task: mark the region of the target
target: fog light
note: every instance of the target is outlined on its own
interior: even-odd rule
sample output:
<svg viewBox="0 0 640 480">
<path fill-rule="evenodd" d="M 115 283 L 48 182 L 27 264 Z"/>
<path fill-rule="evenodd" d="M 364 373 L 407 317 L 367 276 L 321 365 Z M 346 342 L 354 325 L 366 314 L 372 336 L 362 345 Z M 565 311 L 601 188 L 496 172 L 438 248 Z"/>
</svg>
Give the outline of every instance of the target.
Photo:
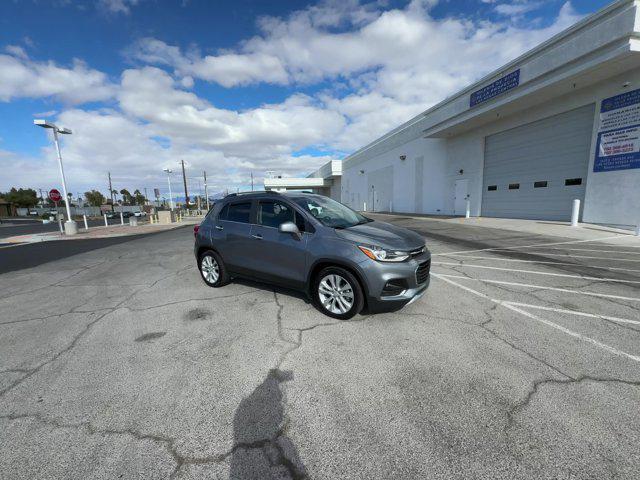
<svg viewBox="0 0 640 480">
<path fill-rule="evenodd" d="M 386 283 L 382 291 L 382 296 L 395 296 L 400 295 L 407 289 L 405 280 L 395 279 L 397 280 L 391 280 Z"/>
</svg>

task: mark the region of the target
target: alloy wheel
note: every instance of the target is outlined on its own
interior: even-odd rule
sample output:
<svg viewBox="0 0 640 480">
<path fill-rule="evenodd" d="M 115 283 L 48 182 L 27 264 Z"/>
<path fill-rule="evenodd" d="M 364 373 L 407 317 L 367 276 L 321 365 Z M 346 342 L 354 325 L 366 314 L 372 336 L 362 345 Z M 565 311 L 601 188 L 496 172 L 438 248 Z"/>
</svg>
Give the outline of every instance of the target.
<svg viewBox="0 0 640 480">
<path fill-rule="evenodd" d="M 329 274 L 322 278 L 318 285 L 318 293 L 320 302 L 325 309 L 333 314 L 344 315 L 352 309 L 355 300 L 352 286 L 346 279 L 339 275 L 335 274 Z"/>
<path fill-rule="evenodd" d="M 202 258 L 201 265 L 201 271 L 203 276 L 207 282 L 211 284 L 215 284 L 218 280 L 220 275 L 220 269 L 218 264 L 216 260 L 211 255 L 207 255 Z"/>
</svg>

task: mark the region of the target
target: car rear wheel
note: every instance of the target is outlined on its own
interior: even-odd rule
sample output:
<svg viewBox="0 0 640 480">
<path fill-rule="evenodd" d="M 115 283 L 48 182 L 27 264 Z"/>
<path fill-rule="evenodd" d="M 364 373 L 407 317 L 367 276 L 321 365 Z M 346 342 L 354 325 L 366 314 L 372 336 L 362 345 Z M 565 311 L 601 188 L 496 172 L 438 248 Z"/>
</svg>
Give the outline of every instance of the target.
<svg viewBox="0 0 640 480">
<path fill-rule="evenodd" d="M 199 270 L 203 280 L 208 286 L 216 288 L 224 285 L 228 283 L 229 279 L 223 260 L 216 252 L 208 250 L 202 253 L 199 259 Z"/>
<path fill-rule="evenodd" d="M 334 318 L 343 320 L 350 319 L 361 311 L 364 305 L 364 299 L 362 289 L 358 281 L 355 276 L 345 269 L 338 267 L 327 267 L 318 274 L 315 284 L 314 291 L 314 298 L 319 309 L 325 314 Z"/>
</svg>

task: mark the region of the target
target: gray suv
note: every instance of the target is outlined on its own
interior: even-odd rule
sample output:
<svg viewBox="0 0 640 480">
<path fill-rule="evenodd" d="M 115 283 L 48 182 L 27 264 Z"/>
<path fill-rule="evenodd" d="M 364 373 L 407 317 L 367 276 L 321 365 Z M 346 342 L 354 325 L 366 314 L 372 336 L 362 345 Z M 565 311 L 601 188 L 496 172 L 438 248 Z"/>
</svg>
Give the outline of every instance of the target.
<svg viewBox="0 0 640 480">
<path fill-rule="evenodd" d="M 193 230 L 196 238 L 194 251 L 200 273 L 205 283 L 212 287 L 224 286 L 235 275 L 303 291 L 310 297 L 317 308 L 327 315 L 339 319 L 349 319 L 366 308 L 370 312 L 397 310 L 420 297 L 429 285 L 431 256 L 422 237 L 416 233 L 390 224 L 372 220 L 327 197 L 305 193 L 261 192 L 229 195 L 215 204 L 203 222 Z"/>
</svg>

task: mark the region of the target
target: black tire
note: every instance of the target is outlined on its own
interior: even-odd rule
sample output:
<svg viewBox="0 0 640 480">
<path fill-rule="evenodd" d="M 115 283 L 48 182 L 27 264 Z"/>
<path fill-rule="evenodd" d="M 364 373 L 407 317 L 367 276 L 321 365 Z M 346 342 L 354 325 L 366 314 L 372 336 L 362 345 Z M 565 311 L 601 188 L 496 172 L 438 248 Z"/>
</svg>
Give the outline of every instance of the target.
<svg viewBox="0 0 640 480">
<path fill-rule="evenodd" d="M 198 261 L 198 268 L 204 282 L 209 286 L 215 288 L 221 287 L 229 283 L 230 279 L 226 267 L 222 258 L 217 252 L 210 250 L 206 250 L 200 254 Z M 211 261 L 213 265 L 217 265 L 217 278 L 214 278 L 206 273 L 207 267 L 203 268 L 203 261 L 205 266 Z"/>
<path fill-rule="evenodd" d="M 341 320 L 347 320 L 361 312 L 364 306 L 364 296 L 362 288 L 357 278 L 349 271 L 341 267 L 335 266 L 323 268 L 316 276 L 314 282 L 312 295 L 316 308 L 326 315 Z M 322 281 L 332 276 L 337 276 L 349 285 L 352 295 L 351 307 L 345 311 L 337 311 L 344 310 L 344 304 L 340 304 L 340 299 L 333 304 L 338 305 L 334 311 L 326 306 L 327 300 L 331 305 L 331 300 L 326 295 L 323 303 L 322 293 L 320 290 Z M 343 294 L 348 296 L 348 291 L 341 282 L 342 286 Z"/>
</svg>

